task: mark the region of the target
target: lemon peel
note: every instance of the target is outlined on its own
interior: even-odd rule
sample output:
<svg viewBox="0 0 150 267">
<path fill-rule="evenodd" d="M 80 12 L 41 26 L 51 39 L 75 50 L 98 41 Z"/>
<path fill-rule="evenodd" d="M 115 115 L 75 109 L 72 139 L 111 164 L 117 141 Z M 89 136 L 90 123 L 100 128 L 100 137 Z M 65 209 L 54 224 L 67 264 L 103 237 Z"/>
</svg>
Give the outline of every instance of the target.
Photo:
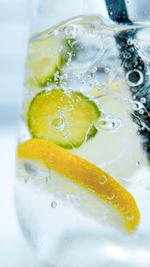
<svg viewBox="0 0 150 267">
<path fill-rule="evenodd" d="M 32 139 L 18 145 L 17 155 L 19 159 L 28 160 L 39 160 L 43 162 L 46 166 L 54 170 L 65 177 L 79 184 L 83 187 L 93 192 L 102 200 L 110 205 L 119 212 L 123 219 L 125 228 L 129 232 L 134 232 L 139 224 L 140 218 L 140 214 L 135 200 L 133 196 L 120 184 L 112 177 L 101 169 L 86 160 L 75 155 L 53 143 L 52 142 L 40 139 Z"/>
</svg>

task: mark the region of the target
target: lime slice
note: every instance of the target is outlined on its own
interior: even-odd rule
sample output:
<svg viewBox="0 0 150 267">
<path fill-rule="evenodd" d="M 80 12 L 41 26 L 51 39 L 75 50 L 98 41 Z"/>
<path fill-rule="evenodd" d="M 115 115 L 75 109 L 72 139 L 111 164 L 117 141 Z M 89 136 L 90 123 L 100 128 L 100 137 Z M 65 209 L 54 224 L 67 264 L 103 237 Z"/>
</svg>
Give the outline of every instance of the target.
<svg viewBox="0 0 150 267">
<path fill-rule="evenodd" d="M 50 91 L 43 91 L 34 97 L 29 107 L 28 114 L 28 125 L 31 133 L 33 137 L 49 140 L 65 148 L 69 148 L 80 147 L 83 142 L 90 139 L 95 135 L 97 131 L 94 125 L 100 116 L 100 112 L 98 108 L 94 102 L 90 100 L 82 94 L 78 92 L 73 92 L 73 91 L 68 94 L 62 89 L 53 89 Z"/>
<path fill-rule="evenodd" d="M 60 69 L 66 62 L 68 58 L 68 52 L 70 52 L 72 48 L 72 47 L 71 43 L 70 46 L 67 39 L 66 39 L 55 37 L 48 39 L 40 39 L 32 40 L 29 45 L 28 51 L 28 55 L 26 67 L 27 70 L 26 75 L 26 84 L 32 86 L 44 86 L 49 82 L 53 81 L 55 72 L 60 73 Z"/>
</svg>

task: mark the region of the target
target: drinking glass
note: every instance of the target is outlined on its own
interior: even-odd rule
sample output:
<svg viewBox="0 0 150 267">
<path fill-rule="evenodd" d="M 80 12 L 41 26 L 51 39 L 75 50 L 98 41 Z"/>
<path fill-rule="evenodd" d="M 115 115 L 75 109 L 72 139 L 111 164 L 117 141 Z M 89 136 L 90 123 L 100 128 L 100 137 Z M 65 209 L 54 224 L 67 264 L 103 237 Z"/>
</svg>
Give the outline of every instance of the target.
<svg viewBox="0 0 150 267">
<path fill-rule="evenodd" d="M 150 173 L 149 169 L 150 157 L 150 39 L 150 28 L 147 16 L 148 9 L 139 8 L 139 1 L 126 1 L 129 17 L 124 9 L 114 18 L 114 11 L 109 5 L 108 9 L 102 0 L 81 0 L 75 1 L 63 0 L 44 0 L 33 2 L 33 19 L 26 60 L 22 108 L 20 119 L 17 153 L 17 160 L 15 190 L 15 200 L 18 219 L 24 235 L 39 259 L 43 266 L 54 267 L 118 267 L 123 266 L 127 267 L 150 266 L 150 218 L 149 214 L 150 198 Z"/>
</svg>

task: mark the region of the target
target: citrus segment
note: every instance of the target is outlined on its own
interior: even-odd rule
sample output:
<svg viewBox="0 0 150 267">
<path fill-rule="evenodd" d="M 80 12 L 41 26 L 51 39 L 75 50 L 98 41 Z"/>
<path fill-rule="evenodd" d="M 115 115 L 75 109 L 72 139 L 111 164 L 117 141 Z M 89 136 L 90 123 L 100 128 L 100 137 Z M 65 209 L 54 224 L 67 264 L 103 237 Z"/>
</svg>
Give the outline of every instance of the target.
<svg viewBox="0 0 150 267">
<path fill-rule="evenodd" d="M 90 190 L 98 196 L 102 200 L 110 205 L 119 212 L 123 219 L 125 227 L 129 232 L 133 232 L 137 227 L 139 223 L 140 217 L 139 211 L 137 205 L 133 196 L 121 185 L 113 178 L 108 174 L 102 170 L 91 163 L 77 156 L 72 154 L 64 149 L 54 144 L 49 141 L 38 139 L 31 139 L 22 144 L 19 144 L 18 149 L 18 158 L 26 160 L 39 160 L 43 162 L 46 166 L 54 170 L 65 177 L 79 184 L 86 189 Z"/>
</svg>

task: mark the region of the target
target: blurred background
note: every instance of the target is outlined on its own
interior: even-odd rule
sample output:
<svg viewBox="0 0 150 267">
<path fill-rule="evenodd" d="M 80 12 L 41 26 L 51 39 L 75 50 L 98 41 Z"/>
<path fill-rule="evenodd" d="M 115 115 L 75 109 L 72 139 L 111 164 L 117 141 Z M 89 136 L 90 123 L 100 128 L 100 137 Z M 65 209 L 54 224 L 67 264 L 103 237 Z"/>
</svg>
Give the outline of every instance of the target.
<svg viewBox="0 0 150 267">
<path fill-rule="evenodd" d="M 27 44 L 29 33 L 29 28 L 31 16 L 31 0 L 0 0 L 0 266 L 3 267 L 38 267 L 36 260 L 23 237 L 16 219 L 13 198 L 13 186 L 15 174 L 15 152 L 17 129 L 17 124 L 18 112 L 20 108 L 22 91 L 23 71 Z"/>
<path fill-rule="evenodd" d="M 32 0 L 0 0 L 0 175 L 0 253 L 0 267 L 39 267 L 34 256 L 30 250 L 26 242 L 23 237 L 17 222 L 13 200 L 13 188 L 15 173 L 15 151 L 17 136 L 17 126 L 18 116 L 21 104 L 22 90 L 24 64 L 30 29 L 30 25 L 32 14 Z M 147 9 L 144 8 L 144 4 L 147 0 L 140 1 L 136 0 L 134 1 L 126 0 L 127 3 L 130 8 L 130 12 L 133 10 L 139 20 L 143 15 L 146 19 L 146 14 L 150 14 Z M 79 3 L 85 0 L 64 0 L 66 4 L 66 13 L 67 11 L 67 5 L 70 3 L 75 3 L 75 8 L 79 7 Z M 103 0 L 101 0 L 101 13 L 105 13 L 106 17 L 106 11 Z M 49 2 L 51 0 L 45 0 L 45 2 Z M 90 4 L 92 0 L 87 0 Z"/>
</svg>

